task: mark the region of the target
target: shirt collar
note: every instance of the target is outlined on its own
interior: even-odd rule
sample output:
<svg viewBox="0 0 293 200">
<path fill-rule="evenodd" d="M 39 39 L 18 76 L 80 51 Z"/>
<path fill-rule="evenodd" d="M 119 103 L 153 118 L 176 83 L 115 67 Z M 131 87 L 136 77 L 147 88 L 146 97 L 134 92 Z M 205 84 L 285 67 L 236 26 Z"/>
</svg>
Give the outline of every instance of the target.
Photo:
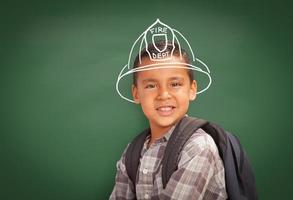
<svg viewBox="0 0 293 200">
<path fill-rule="evenodd" d="M 174 131 L 174 130 L 176 126 L 176 124 L 172 126 L 162 137 L 157 139 L 154 143 L 155 144 L 163 142 L 167 142 L 171 136 L 173 131 Z M 146 138 L 144 145 L 145 148 L 147 148 L 147 145 L 150 139 L 151 135 L 149 134 Z"/>
<path fill-rule="evenodd" d="M 172 133 L 174 130 L 176 126 L 176 124 L 174 125 L 165 133 L 163 137 L 168 141 L 172 134 Z"/>
<path fill-rule="evenodd" d="M 157 140 L 158 141 L 162 140 L 162 139 L 166 141 L 168 141 L 172 134 L 176 126 L 179 122 L 178 122 L 172 126 L 162 137 Z M 146 139 L 147 143 L 149 140 L 151 135 L 148 135 Z M 187 113 L 186 115 L 185 113 L 185 117 L 188 117 Z"/>
<path fill-rule="evenodd" d="M 178 122 L 172 126 L 163 136 L 164 137 L 161 137 L 166 139 L 166 141 L 168 141 L 172 134 L 176 126 L 179 122 Z M 185 114 L 185 117 L 188 117 L 188 114 Z"/>
<path fill-rule="evenodd" d="M 178 122 L 170 128 L 168 132 L 166 132 L 166 135 L 165 133 L 163 137 L 168 141 L 174 130 L 176 126 L 179 122 Z M 186 113 L 184 117 L 188 117 L 188 113 L 187 115 Z"/>
</svg>

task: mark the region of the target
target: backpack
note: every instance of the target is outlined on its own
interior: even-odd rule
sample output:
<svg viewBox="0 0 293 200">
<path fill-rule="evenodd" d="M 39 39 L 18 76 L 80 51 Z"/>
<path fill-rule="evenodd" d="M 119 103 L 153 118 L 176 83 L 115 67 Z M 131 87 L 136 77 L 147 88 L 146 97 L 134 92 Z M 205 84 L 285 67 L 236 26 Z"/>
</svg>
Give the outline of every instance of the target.
<svg viewBox="0 0 293 200">
<path fill-rule="evenodd" d="M 197 129 L 201 128 L 213 138 L 217 147 L 225 169 L 225 174 L 226 190 L 229 200 L 240 200 L 244 199 L 253 200 L 257 199 L 257 194 L 255 180 L 253 172 L 245 152 L 236 136 L 224 130 L 219 126 L 215 124 L 201 119 L 188 117 L 187 116 L 182 118 L 180 122 L 176 126 L 169 139 L 166 147 L 162 162 L 162 178 L 163 188 L 165 188 L 172 174 L 177 168 L 179 162 L 178 158 L 184 145 L 191 136 Z M 148 128 L 134 138 L 126 150 L 125 159 L 126 170 L 131 181 L 135 184 L 142 148 L 146 138 L 150 133 L 150 129 Z"/>
</svg>

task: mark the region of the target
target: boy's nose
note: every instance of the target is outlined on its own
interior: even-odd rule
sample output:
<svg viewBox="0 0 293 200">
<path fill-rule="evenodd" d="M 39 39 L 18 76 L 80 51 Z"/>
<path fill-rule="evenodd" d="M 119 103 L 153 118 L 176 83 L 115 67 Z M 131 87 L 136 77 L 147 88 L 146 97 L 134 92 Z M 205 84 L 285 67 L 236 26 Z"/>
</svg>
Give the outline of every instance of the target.
<svg viewBox="0 0 293 200">
<path fill-rule="evenodd" d="M 160 88 L 158 92 L 158 94 L 157 98 L 160 100 L 169 99 L 171 96 L 167 88 Z"/>
</svg>

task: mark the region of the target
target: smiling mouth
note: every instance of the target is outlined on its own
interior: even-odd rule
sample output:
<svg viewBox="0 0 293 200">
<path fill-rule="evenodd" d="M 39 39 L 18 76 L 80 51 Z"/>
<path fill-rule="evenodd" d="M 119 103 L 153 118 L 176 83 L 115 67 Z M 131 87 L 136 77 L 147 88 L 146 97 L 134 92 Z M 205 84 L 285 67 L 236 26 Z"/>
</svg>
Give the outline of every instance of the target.
<svg viewBox="0 0 293 200">
<path fill-rule="evenodd" d="M 161 106 L 155 109 L 158 111 L 159 115 L 164 116 L 168 116 L 172 114 L 173 114 L 175 107 L 176 106 Z"/>
</svg>

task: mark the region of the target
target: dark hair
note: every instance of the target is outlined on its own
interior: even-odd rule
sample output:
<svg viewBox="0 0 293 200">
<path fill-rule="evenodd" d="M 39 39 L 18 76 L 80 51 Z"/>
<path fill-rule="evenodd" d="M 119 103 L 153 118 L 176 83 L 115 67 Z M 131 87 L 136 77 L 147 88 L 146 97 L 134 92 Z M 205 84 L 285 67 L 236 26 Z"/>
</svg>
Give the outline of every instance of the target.
<svg viewBox="0 0 293 200">
<path fill-rule="evenodd" d="M 178 44 L 174 42 L 174 44 L 168 40 L 166 50 L 164 50 L 164 52 L 168 52 L 168 56 L 169 54 L 170 56 L 174 46 L 174 48 L 173 55 L 178 56 L 180 56 L 180 51 L 181 49 L 181 54 L 184 60 L 187 64 L 190 64 L 190 60 L 188 55 L 186 51 L 183 48 L 179 49 L 179 45 Z M 148 44 L 148 51 L 147 53 L 146 48 L 143 49 L 140 53 L 141 59 L 145 57 L 149 57 L 149 55 L 148 52 L 149 52 L 151 54 L 155 54 L 159 53 L 156 47 L 160 49 L 162 49 L 164 48 L 166 44 L 165 41 L 158 41 L 154 44 Z M 191 83 L 194 79 L 194 77 L 193 70 L 189 69 L 187 69 L 188 71 L 188 75 Z M 139 65 L 139 54 L 138 54 L 135 59 L 133 66 L 133 68 L 137 68 Z M 138 72 L 134 72 L 136 73 L 133 73 L 133 84 L 136 85 L 137 83 L 137 76 Z"/>
</svg>

